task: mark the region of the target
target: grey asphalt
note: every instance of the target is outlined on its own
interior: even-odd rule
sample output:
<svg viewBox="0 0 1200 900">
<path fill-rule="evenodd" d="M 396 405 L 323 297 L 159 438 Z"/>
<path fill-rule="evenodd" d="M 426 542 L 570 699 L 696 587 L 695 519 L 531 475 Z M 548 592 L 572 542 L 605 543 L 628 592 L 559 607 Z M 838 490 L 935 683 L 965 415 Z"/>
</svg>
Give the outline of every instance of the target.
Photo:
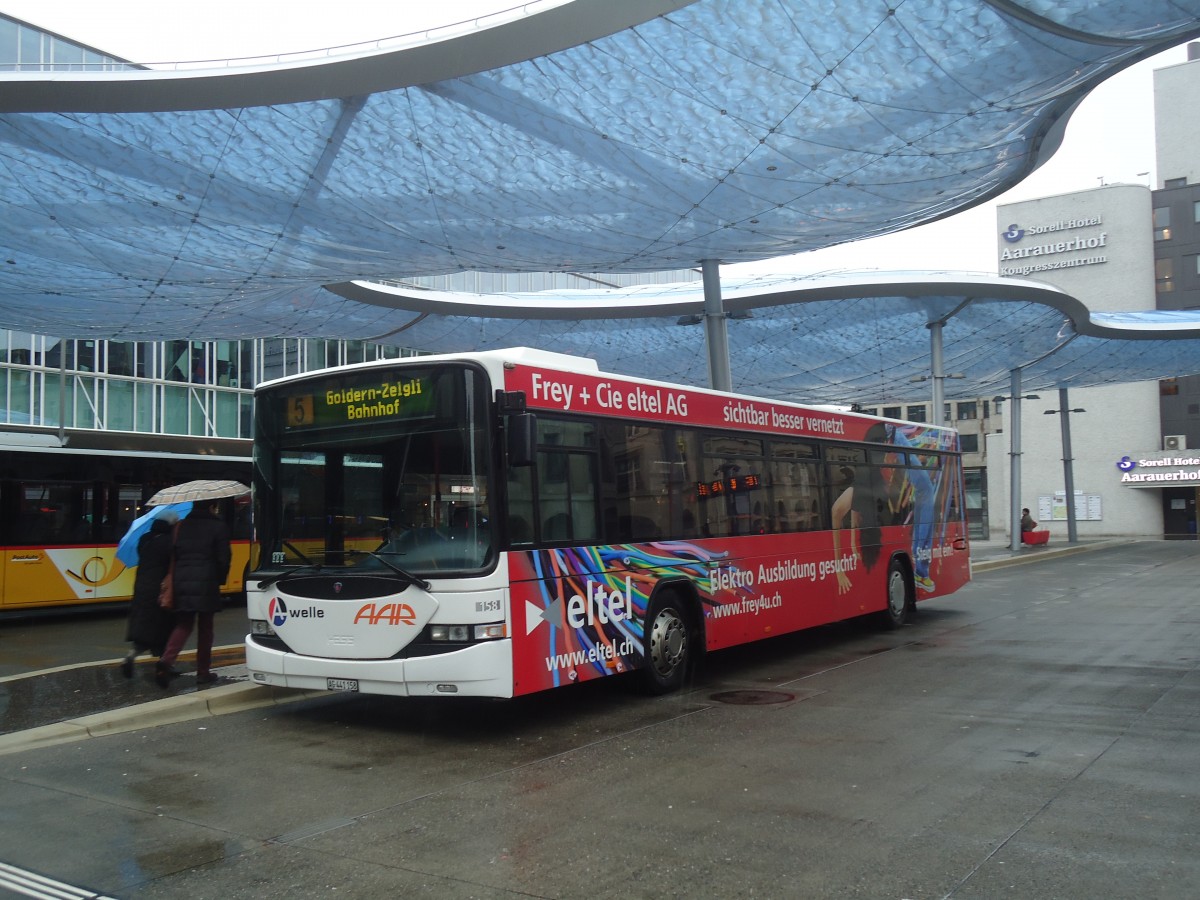
<svg viewBox="0 0 1200 900">
<path fill-rule="evenodd" d="M 374 697 L 322 696 L 285 700 L 247 684 L 179 689 L 175 696 L 113 712 L 73 735 L 28 741 L 37 728 L 1 735 L 0 863 L 118 897 L 408 896 L 463 897 L 1200 897 L 1200 607 L 1200 545 L 1189 542 L 1115 542 L 1018 556 L 978 546 L 977 580 L 956 596 L 926 602 L 916 623 L 886 634 L 850 622 L 711 656 L 689 690 L 664 698 L 637 698 L 609 681 L 509 702 L 426 702 Z"/>
<path fill-rule="evenodd" d="M 245 607 L 230 606 L 215 618 L 214 670 L 222 677 L 217 685 L 197 686 L 190 671 L 195 651 L 184 649 L 179 666 L 185 673 L 165 691 L 153 682 L 153 662 L 145 655 L 138 660 L 133 679 L 126 679 L 120 671 L 120 658 L 129 648 L 123 641 L 124 611 L 100 609 L 77 615 L 63 614 L 20 618 L 0 621 L 0 755 L 27 746 L 39 746 L 158 723 L 207 716 L 217 707 L 223 712 L 293 701 L 301 694 L 247 684 L 242 643 L 246 626 Z M 1024 547 L 1014 553 L 1003 541 L 978 541 L 972 544 L 972 562 L 975 571 L 1097 549 L 1103 542 Z"/>
</svg>

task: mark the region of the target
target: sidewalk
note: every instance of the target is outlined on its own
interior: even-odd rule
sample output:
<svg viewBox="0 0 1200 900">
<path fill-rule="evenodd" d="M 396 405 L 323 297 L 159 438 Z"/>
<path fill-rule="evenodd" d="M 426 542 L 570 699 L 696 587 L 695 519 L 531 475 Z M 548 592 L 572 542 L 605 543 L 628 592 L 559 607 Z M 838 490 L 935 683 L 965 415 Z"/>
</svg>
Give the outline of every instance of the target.
<svg viewBox="0 0 1200 900">
<path fill-rule="evenodd" d="M 196 686 L 192 673 L 185 673 L 166 690 L 153 683 L 153 665 L 147 658 L 140 661 L 132 679 L 123 678 L 119 660 L 108 660 L 0 678 L 0 756 L 32 747 L 62 743 L 158 725 L 201 718 L 246 709 L 280 704 L 325 694 L 273 688 L 248 683 L 243 649 L 239 644 L 214 650 L 215 671 L 223 680 L 211 686 Z M 977 572 L 1098 549 L 1121 540 L 1094 540 L 1068 544 L 1065 540 L 1012 551 L 1004 539 L 971 542 L 972 571 Z M 180 655 L 185 666 L 194 656 L 194 651 Z"/>
<path fill-rule="evenodd" d="M 975 540 L 970 541 L 970 555 L 973 571 L 977 572 L 1054 557 L 1068 555 L 1100 549 L 1106 546 L 1125 543 L 1127 539 L 1118 538 L 1081 540 L 1073 544 L 1067 542 L 1066 537 L 1058 538 L 1052 537 L 1048 543 L 1034 546 L 1022 545 L 1015 551 L 1011 550 L 1007 536 L 985 541 Z"/>
</svg>

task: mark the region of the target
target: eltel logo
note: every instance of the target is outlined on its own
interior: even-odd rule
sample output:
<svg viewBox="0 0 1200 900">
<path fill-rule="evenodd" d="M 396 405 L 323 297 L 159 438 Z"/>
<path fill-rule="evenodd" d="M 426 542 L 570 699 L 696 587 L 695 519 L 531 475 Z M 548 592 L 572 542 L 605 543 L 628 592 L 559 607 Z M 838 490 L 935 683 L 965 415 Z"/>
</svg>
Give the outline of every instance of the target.
<svg viewBox="0 0 1200 900">
<path fill-rule="evenodd" d="M 1137 463 L 1128 456 L 1123 456 L 1120 461 L 1117 462 L 1117 468 L 1123 471 L 1131 471 L 1136 467 Z"/>
<path fill-rule="evenodd" d="M 404 624 L 409 625 L 415 625 L 416 617 L 414 610 L 408 604 L 400 603 L 389 603 L 378 606 L 374 603 L 368 603 L 360 607 L 354 619 L 353 624 L 364 622 L 369 625 L 389 624 L 394 625 Z"/>
<path fill-rule="evenodd" d="M 544 620 L 554 627 L 562 628 L 566 626 L 575 629 L 602 623 L 616 623 L 634 618 L 631 578 L 625 577 L 623 592 L 618 588 L 607 592 L 603 584 L 588 579 L 585 586 L 586 598 L 576 593 L 567 600 L 558 597 L 545 609 L 526 601 L 526 634 L 532 633 Z"/>
<path fill-rule="evenodd" d="M 1002 236 L 1007 242 L 1014 243 L 1021 240 L 1025 234 L 1025 230 L 1020 228 L 1016 223 L 1010 225 L 1006 231 L 1002 232 Z"/>
</svg>

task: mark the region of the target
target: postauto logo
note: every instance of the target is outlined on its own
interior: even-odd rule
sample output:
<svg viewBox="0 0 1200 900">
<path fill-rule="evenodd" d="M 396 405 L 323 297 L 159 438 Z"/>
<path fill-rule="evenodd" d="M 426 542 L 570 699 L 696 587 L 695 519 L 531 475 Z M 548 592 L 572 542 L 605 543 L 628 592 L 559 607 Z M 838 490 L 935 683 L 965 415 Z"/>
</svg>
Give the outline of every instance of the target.
<svg viewBox="0 0 1200 900">
<path fill-rule="evenodd" d="M 1009 243 L 1014 243 L 1020 241 L 1025 234 L 1025 230 L 1014 223 L 1009 225 L 1007 230 L 1003 232 L 1001 236 Z"/>
</svg>

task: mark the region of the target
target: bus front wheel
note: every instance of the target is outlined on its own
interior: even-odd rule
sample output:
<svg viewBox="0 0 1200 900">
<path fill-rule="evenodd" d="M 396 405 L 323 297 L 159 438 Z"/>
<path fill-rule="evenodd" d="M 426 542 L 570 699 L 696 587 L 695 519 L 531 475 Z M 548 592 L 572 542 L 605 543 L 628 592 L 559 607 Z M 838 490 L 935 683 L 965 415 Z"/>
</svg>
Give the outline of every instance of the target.
<svg viewBox="0 0 1200 900">
<path fill-rule="evenodd" d="M 691 655 L 692 634 L 677 596 L 668 594 L 652 600 L 647 611 L 644 630 L 645 665 L 641 672 L 643 689 L 647 693 L 655 695 L 668 693 L 677 690 L 683 683 Z"/>
<path fill-rule="evenodd" d="M 905 624 L 909 619 L 914 604 L 912 586 L 905 565 L 897 558 L 893 558 L 889 566 L 886 583 L 886 606 L 879 616 L 880 623 L 887 629 L 895 629 Z"/>
</svg>

